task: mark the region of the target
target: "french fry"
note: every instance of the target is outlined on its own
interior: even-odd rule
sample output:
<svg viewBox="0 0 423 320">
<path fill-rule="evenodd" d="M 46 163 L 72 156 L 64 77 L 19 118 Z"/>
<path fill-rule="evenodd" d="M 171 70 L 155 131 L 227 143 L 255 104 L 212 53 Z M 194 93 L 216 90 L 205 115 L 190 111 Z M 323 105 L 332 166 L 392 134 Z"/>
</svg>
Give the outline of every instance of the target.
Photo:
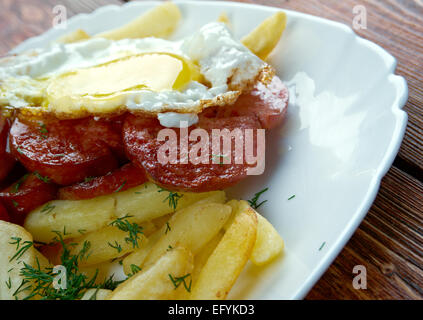
<svg viewBox="0 0 423 320">
<path fill-rule="evenodd" d="M 228 16 L 226 12 L 222 12 L 219 16 L 217 20 L 217 21 L 225 24 L 229 26 L 230 26 L 230 21 Z"/>
<path fill-rule="evenodd" d="M 131 265 L 135 265 L 139 267 L 143 267 L 145 260 L 149 254 L 151 250 L 166 231 L 167 227 L 166 223 L 170 219 L 171 215 L 167 215 L 162 218 L 158 218 L 154 220 L 154 223 L 157 224 L 158 230 L 150 236 L 148 238 L 148 244 L 128 255 L 123 261 L 124 271 L 127 274 L 131 273 Z M 211 203 L 219 203 L 221 204 L 225 202 L 226 196 L 223 191 L 209 193 L 208 197 L 198 201 L 194 205 L 206 204 Z"/>
<path fill-rule="evenodd" d="M 152 264 L 162 255 L 167 251 L 179 245 L 188 248 L 193 254 L 197 254 L 205 244 L 209 241 L 218 233 L 229 217 L 232 211 L 231 207 L 223 204 L 215 203 L 208 203 L 206 204 L 200 203 L 178 211 L 174 214 L 166 225 L 166 229 L 145 260 L 145 265 Z"/>
<path fill-rule="evenodd" d="M 111 277 L 114 273 L 116 269 L 116 263 L 110 260 L 98 264 L 86 266 L 83 266 L 79 265 L 78 268 L 79 268 L 78 272 L 85 275 L 89 281 L 90 280 L 93 279 L 94 276 L 96 276 L 95 283 L 97 285 L 104 284 L 105 281 Z"/>
<path fill-rule="evenodd" d="M 155 7 L 136 19 L 121 27 L 98 34 L 94 37 L 100 37 L 113 40 L 118 40 L 128 38 L 136 38 L 153 37 L 164 38 L 169 36 L 177 27 L 181 18 L 181 14 L 179 8 L 173 3 L 169 1 Z"/>
<path fill-rule="evenodd" d="M 61 232 L 64 239 L 71 238 L 78 236 L 83 232 L 92 232 L 106 226 L 114 218 L 114 205 L 115 201 L 112 196 L 105 196 L 87 200 L 57 200 L 51 201 L 29 213 L 24 223 L 24 227 L 33 235 L 34 240 L 47 243 L 51 243 L 57 235 L 54 231 Z"/>
<path fill-rule="evenodd" d="M 250 260 L 256 265 L 260 266 L 268 263 L 281 254 L 284 248 L 284 241 L 278 233 L 270 222 L 262 216 L 256 212 L 258 220 L 257 237 L 252 253 Z"/>
<path fill-rule="evenodd" d="M 276 46 L 280 39 L 284 30 L 285 30 L 287 18 L 284 12 L 279 11 L 270 17 L 266 19 L 258 26 L 251 32 L 243 38 L 242 38 L 241 42 L 255 54 L 263 60 L 265 60 L 267 57 Z"/>
<path fill-rule="evenodd" d="M 58 41 L 56 42 L 63 43 L 72 43 L 80 41 L 89 39 L 90 37 L 85 31 L 81 29 L 78 29 L 76 30 L 64 35 L 56 40 Z"/>
<path fill-rule="evenodd" d="M 255 211 L 248 207 L 246 210 L 239 210 L 236 214 L 234 220 L 227 230 L 222 239 L 209 258 L 201 271 L 196 283 L 194 284 L 190 299 L 196 300 L 213 299 L 225 299 L 236 280 L 250 257 L 256 239 L 257 227 L 257 217 Z"/>
<path fill-rule="evenodd" d="M 130 220 L 139 223 L 152 220 L 176 211 L 170 204 L 169 200 L 170 192 L 163 189 L 152 183 L 146 183 L 142 185 L 122 192 L 116 193 L 114 196 L 116 200 L 116 213 L 117 217 L 122 217 L 128 215 L 132 216 Z M 196 193 L 177 193 L 182 197 L 178 199 L 176 209 L 178 210 L 186 207 L 194 203 L 199 200 L 213 196 L 218 197 L 225 197 L 224 191 L 212 191 L 214 192 Z"/>
<path fill-rule="evenodd" d="M 87 266 L 97 264 L 112 259 L 121 257 L 130 252 L 144 245 L 147 239 L 143 234 L 137 234 L 138 239 L 134 240 L 134 242 L 128 241 L 129 233 L 121 230 L 114 226 L 108 226 L 102 229 L 82 236 L 72 241 L 77 244 L 71 247 L 71 254 L 74 255 L 78 254 L 83 248 L 85 243 L 89 244 L 87 256 L 80 260 L 79 265 L 82 266 Z"/>
<path fill-rule="evenodd" d="M 98 289 L 92 288 L 94 289 L 88 289 L 85 293 L 81 299 L 82 300 L 107 300 L 107 299 L 110 295 L 112 292 L 112 290 L 104 289 Z"/>
<path fill-rule="evenodd" d="M 178 247 L 167 252 L 161 257 L 150 267 L 137 273 L 123 283 L 118 286 L 108 298 L 111 300 L 143 300 L 172 299 L 177 295 L 179 291 L 185 289 L 183 284 L 180 282 L 177 289 L 174 280 L 183 277 L 187 277 L 192 272 L 193 266 L 193 257 L 190 251 L 182 247 Z"/>
<path fill-rule="evenodd" d="M 124 272 L 128 275 L 132 273 L 132 266 L 134 265 L 138 267 L 143 267 L 144 262 L 151 250 L 162 236 L 165 230 L 165 226 L 148 237 L 145 245 L 131 253 L 126 257 L 122 261 Z"/>
<path fill-rule="evenodd" d="M 32 245 L 32 236 L 23 228 L 17 225 L 0 220 L 0 300 L 14 300 L 15 298 L 20 299 L 29 295 L 31 291 L 25 290 L 21 291 L 20 289 L 24 289 L 28 284 L 24 285 L 18 290 L 24 279 L 20 273 L 20 269 L 24 266 L 24 263 L 34 267 L 36 263 L 36 255 L 35 250 Z"/>
</svg>

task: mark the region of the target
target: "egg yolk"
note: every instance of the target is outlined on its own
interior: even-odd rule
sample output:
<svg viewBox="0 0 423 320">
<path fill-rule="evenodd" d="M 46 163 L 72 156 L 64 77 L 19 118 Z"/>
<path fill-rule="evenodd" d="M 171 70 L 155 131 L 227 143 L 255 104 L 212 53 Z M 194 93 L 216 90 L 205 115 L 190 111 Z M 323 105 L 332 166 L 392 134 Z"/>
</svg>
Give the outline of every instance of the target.
<svg viewBox="0 0 423 320">
<path fill-rule="evenodd" d="M 63 90 L 61 94 L 88 96 L 101 96 L 110 95 L 118 92 L 145 89 L 157 92 L 165 90 L 178 90 L 182 88 L 191 81 L 200 81 L 201 75 L 196 65 L 176 55 L 165 53 L 148 53 L 121 58 L 101 65 L 85 69 L 81 69 L 61 76 L 52 84 Z"/>
<path fill-rule="evenodd" d="M 53 109 L 59 114 L 66 114 L 70 116 L 76 116 L 80 113 L 86 111 L 96 114 L 113 112 L 123 106 L 126 101 L 126 96 L 132 92 L 147 91 L 159 92 L 166 90 L 182 90 L 192 81 L 203 82 L 203 78 L 197 65 L 193 62 L 177 55 L 169 53 L 145 53 L 123 57 L 100 65 L 66 73 L 52 79 L 49 83 L 46 90 L 46 98 L 44 107 Z"/>
</svg>

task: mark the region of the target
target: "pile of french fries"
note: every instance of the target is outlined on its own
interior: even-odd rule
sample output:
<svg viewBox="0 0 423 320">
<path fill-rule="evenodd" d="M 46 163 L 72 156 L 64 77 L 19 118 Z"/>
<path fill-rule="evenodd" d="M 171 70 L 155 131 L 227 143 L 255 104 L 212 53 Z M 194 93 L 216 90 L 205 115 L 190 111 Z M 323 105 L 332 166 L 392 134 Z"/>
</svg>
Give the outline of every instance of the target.
<svg viewBox="0 0 423 320">
<path fill-rule="evenodd" d="M 35 267 L 37 260 L 44 268 L 53 267 L 52 262 L 58 261 L 58 250 L 45 257 L 33 246 L 17 259 L 11 259 L 17 252 L 13 239 L 20 238 L 22 243 L 32 241 L 47 243 L 53 242 L 58 230 L 63 230 L 62 237 L 73 243 L 72 249 L 75 253 L 81 250 L 84 243 L 90 242 L 90 250 L 86 258 L 80 261 L 81 272 L 91 275 L 98 269 L 98 281 L 104 281 L 113 260 L 120 259 L 124 272 L 130 276 L 133 266 L 137 266 L 139 271 L 122 283 L 113 291 L 104 289 L 96 290 L 96 298 L 113 300 L 128 299 L 225 299 L 248 260 L 257 265 L 263 265 L 271 261 L 283 251 L 283 240 L 269 222 L 250 207 L 246 201 L 232 200 L 228 202 L 224 191 L 217 191 L 202 193 L 181 193 L 176 209 L 168 205 L 168 192 L 149 182 L 135 188 L 110 195 L 88 200 L 57 200 L 49 202 L 30 213 L 23 227 L 0 221 L 0 275 L 0 282 L 4 283 L 12 279 L 9 287 L 0 286 L 0 299 L 14 299 L 13 293 L 22 282 L 23 278 L 19 271 L 24 262 Z M 110 223 L 124 217 L 142 227 L 143 232 L 139 240 L 140 245 L 136 247 L 126 240 L 128 234 Z M 176 287 L 170 278 L 178 279 L 189 275 L 189 288 L 185 286 Z M 83 299 L 93 294 L 94 288 L 86 292 Z M 121 251 L 109 244 L 119 244 Z"/>
<path fill-rule="evenodd" d="M 24 298 L 25 293 L 16 293 L 23 280 L 20 270 L 24 264 L 44 269 L 53 267 L 59 260 L 60 251 L 40 253 L 35 246 L 28 246 L 27 250 L 19 251 L 27 243 L 52 243 L 60 230 L 63 240 L 73 242 L 72 251 L 79 252 L 85 243 L 90 242 L 90 253 L 80 263 L 80 271 L 90 275 L 98 271 L 98 280 L 103 281 L 109 271 L 113 261 L 120 260 L 125 273 L 130 276 L 113 291 L 105 289 L 87 291 L 81 299 L 91 299 L 95 295 L 96 300 L 143 299 L 225 299 L 248 261 L 256 265 L 265 265 L 282 253 L 284 242 L 272 225 L 244 201 L 233 200 L 227 201 L 225 191 L 216 191 L 204 193 L 181 193 L 176 208 L 169 205 L 167 192 L 150 182 L 132 189 L 88 200 L 54 200 L 36 209 L 27 216 L 23 227 L 0 221 L 0 299 Z M 157 37 L 167 37 L 175 30 L 181 18 L 181 14 L 177 6 L 171 2 L 166 2 L 122 27 L 95 36 L 116 40 L 126 38 Z M 266 20 L 241 41 L 260 58 L 265 59 L 276 45 L 285 27 L 286 19 L 285 13 L 279 12 Z M 127 241 L 128 233 L 110 224 L 117 219 L 126 219 L 143 229 L 137 247 Z M 84 30 L 77 30 L 57 40 L 64 43 L 86 40 L 91 38 Z M 227 17 L 223 16 L 219 20 L 229 23 Z M 139 271 L 134 274 L 133 265 Z M 179 280 L 179 285 L 175 285 L 175 279 Z"/>
</svg>

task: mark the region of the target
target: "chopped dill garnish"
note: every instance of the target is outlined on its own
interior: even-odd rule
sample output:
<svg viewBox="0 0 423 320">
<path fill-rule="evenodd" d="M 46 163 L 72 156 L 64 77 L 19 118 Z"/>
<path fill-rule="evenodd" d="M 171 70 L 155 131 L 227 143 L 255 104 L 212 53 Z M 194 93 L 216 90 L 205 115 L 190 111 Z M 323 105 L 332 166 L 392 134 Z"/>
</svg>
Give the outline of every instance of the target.
<svg viewBox="0 0 423 320">
<path fill-rule="evenodd" d="M 95 179 L 95 177 L 86 177 L 84 180 L 85 183 L 87 183 Z"/>
<path fill-rule="evenodd" d="M 326 243 L 327 242 L 323 242 L 319 249 L 319 251 L 321 251 L 325 245 Z"/>
<path fill-rule="evenodd" d="M 9 275 L 8 281 L 5 281 L 6 285 L 8 289 L 11 289 L 11 279 Z"/>
<path fill-rule="evenodd" d="M 37 171 L 33 172 L 33 174 L 40 180 L 46 183 L 50 183 L 50 179 L 49 177 L 40 175 Z"/>
<path fill-rule="evenodd" d="M 252 199 L 248 200 L 248 202 L 253 209 L 257 209 L 258 208 L 268 200 L 265 200 L 259 203 L 257 203 L 261 195 L 267 191 L 269 189 L 267 188 L 264 189 L 256 193 Z"/>
<path fill-rule="evenodd" d="M 49 133 L 47 129 L 45 124 L 40 122 L 39 124 L 40 128 L 39 130 L 41 134 L 41 135 L 44 139 L 47 138 L 47 135 L 45 135 Z"/>
<path fill-rule="evenodd" d="M 292 195 L 292 196 L 287 199 L 290 200 L 291 200 L 295 198 L 296 196 L 297 195 Z"/>
<path fill-rule="evenodd" d="M 170 244 L 166 250 L 169 251 L 173 249 L 173 248 Z"/>
<path fill-rule="evenodd" d="M 50 203 L 48 203 L 42 208 L 41 213 L 44 213 L 48 214 L 52 212 L 55 208 L 57 206 L 55 206 Z"/>
<path fill-rule="evenodd" d="M 23 242 L 22 243 L 22 238 L 18 237 L 12 237 L 10 238 L 14 241 L 10 242 L 9 243 L 9 244 L 16 245 L 16 253 L 10 258 L 9 262 L 11 262 L 15 259 L 17 260 L 22 257 L 25 252 L 33 246 L 33 242 L 28 240 Z"/>
<path fill-rule="evenodd" d="M 131 273 L 128 274 L 128 278 L 132 277 L 133 276 L 137 273 L 142 270 L 142 268 L 134 264 L 131 264 L 130 269 L 131 267 Z"/>
<path fill-rule="evenodd" d="M 166 222 L 166 227 L 165 234 L 167 234 L 170 230 L 171 232 L 171 228 L 169 222 Z"/>
<path fill-rule="evenodd" d="M 120 244 L 119 244 L 116 240 L 114 245 L 109 242 L 108 243 L 109 246 L 117 250 L 119 254 L 121 251 L 122 253 L 122 248 Z"/>
<path fill-rule="evenodd" d="M 12 203 L 15 208 L 17 208 L 19 205 L 19 203 L 14 200 L 12 200 Z"/>
<path fill-rule="evenodd" d="M 73 300 L 80 299 L 88 289 L 115 289 L 119 282 L 115 282 L 112 278 L 106 279 L 102 284 L 96 284 L 98 269 L 91 278 L 79 271 L 79 262 L 86 258 L 91 245 L 88 241 L 84 241 L 83 248 L 76 254 L 71 254 L 70 245 L 64 241 L 62 233 L 55 231 L 51 231 L 57 234 L 53 241 L 62 245 L 62 252 L 60 258 L 61 264 L 66 270 L 65 286 L 55 287 L 54 284 L 57 274 L 53 272 L 53 268 L 49 267 L 42 269 L 37 258 L 36 261 L 36 266 L 31 266 L 24 262 L 19 274 L 23 277 L 21 285 L 17 289 L 14 294 L 16 300 L 18 294 L 25 291 L 29 291 L 29 294 L 22 299 L 27 300 L 36 297 L 42 300 Z M 15 242 L 21 242 L 16 239 Z"/>
<path fill-rule="evenodd" d="M 113 192 L 117 193 L 120 192 L 127 182 L 126 179 L 122 184 L 123 185 L 119 185 L 121 186 Z"/>
<path fill-rule="evenodd" d="M 12 188 L 12 193 L 14 193 L 18 192 L 22 184 L 23 183 L 25 182 L 29 175 L 30 174 L 26 174 L 14 184 Z"/>
<path fill-rule="evenodd" d="M 169 207 L 175 210 L 176 210 L 179 199 L 180 199 L 184 196 L 178 193 L 163 188 L 159 188 L 161 189 L 157 192 L 169 192 L 169 195 L 165 198 L 163 202 L 164 202 L 168 201 L 169 205 Z"/>
<path fill-rule="evenodd" d="M 181 277 L 174 277 L 170 274 L 168 274 L 168 275 L 174 286 L 175 291 L 182 283 L 187 292 L 191 292 L 192 278 L 190 273 L 187 274 Z M 186 280 L 189 276 L 191 278 L 189 284 L 190 285 L 187 285 Z"/>
<path fill-rule="evenodd" d="M 114 226 L 121 230 L 125 232 L 128 232 L 129 236 L 125 238 L 125 241 L 132 244 L 133 248 L 139 248 L 139 245 L 138 240 L 140 239 L 139 235 L 143 234 L 143 228 L 141 227 L 136 223 L 132 223 L 127 219 L 133 216 L 127 215 L 123 216 L 125 217 L 119 218 L 118 218 L 110 223 L 111 226 Z"/>
</svg>

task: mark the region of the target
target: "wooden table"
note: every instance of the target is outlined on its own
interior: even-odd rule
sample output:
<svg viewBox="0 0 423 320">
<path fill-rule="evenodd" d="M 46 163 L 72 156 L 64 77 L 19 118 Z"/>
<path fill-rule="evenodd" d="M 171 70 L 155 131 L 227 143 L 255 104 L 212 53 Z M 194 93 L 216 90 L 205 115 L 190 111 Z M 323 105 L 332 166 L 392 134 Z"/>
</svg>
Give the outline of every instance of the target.
<svg viewBox="0 0 423 320">
<path fill-rule="evenodd" d="M 329 269 L 308 295 L 306 299 L 423 299 L 423 82 L 423 4 L 422 0 L 299 0 L 243 0 L 243 2 L 263 4 L 295 10 L 342 22 L 351 25 L 353 18 L 353 6 L 364 5 L 367 10 L 368 29 L 357 32 L 362 36 L 382 46 L 398 59 L 397 73 L 407 79 L 409 87 L 409 99 L 405 108 L 409 116 L 409 122 L 404 142 L 392 168 L 383 180 L 379 194 L 373 206 L 358 230 Z M 51 27 L 53 16 L 52 8 L 59 3 L 66 6 L 68 16 L 92 10 L 106 4 L 122 4 L 120 0 L 0 0 L 0 55 L 5 53 L 26 38 L 39 34 Z M 352 285 L 353 267 L 360 264 L 366 266 L 368 279 L 367 290 L 355 290 Z"/>
</svg>

